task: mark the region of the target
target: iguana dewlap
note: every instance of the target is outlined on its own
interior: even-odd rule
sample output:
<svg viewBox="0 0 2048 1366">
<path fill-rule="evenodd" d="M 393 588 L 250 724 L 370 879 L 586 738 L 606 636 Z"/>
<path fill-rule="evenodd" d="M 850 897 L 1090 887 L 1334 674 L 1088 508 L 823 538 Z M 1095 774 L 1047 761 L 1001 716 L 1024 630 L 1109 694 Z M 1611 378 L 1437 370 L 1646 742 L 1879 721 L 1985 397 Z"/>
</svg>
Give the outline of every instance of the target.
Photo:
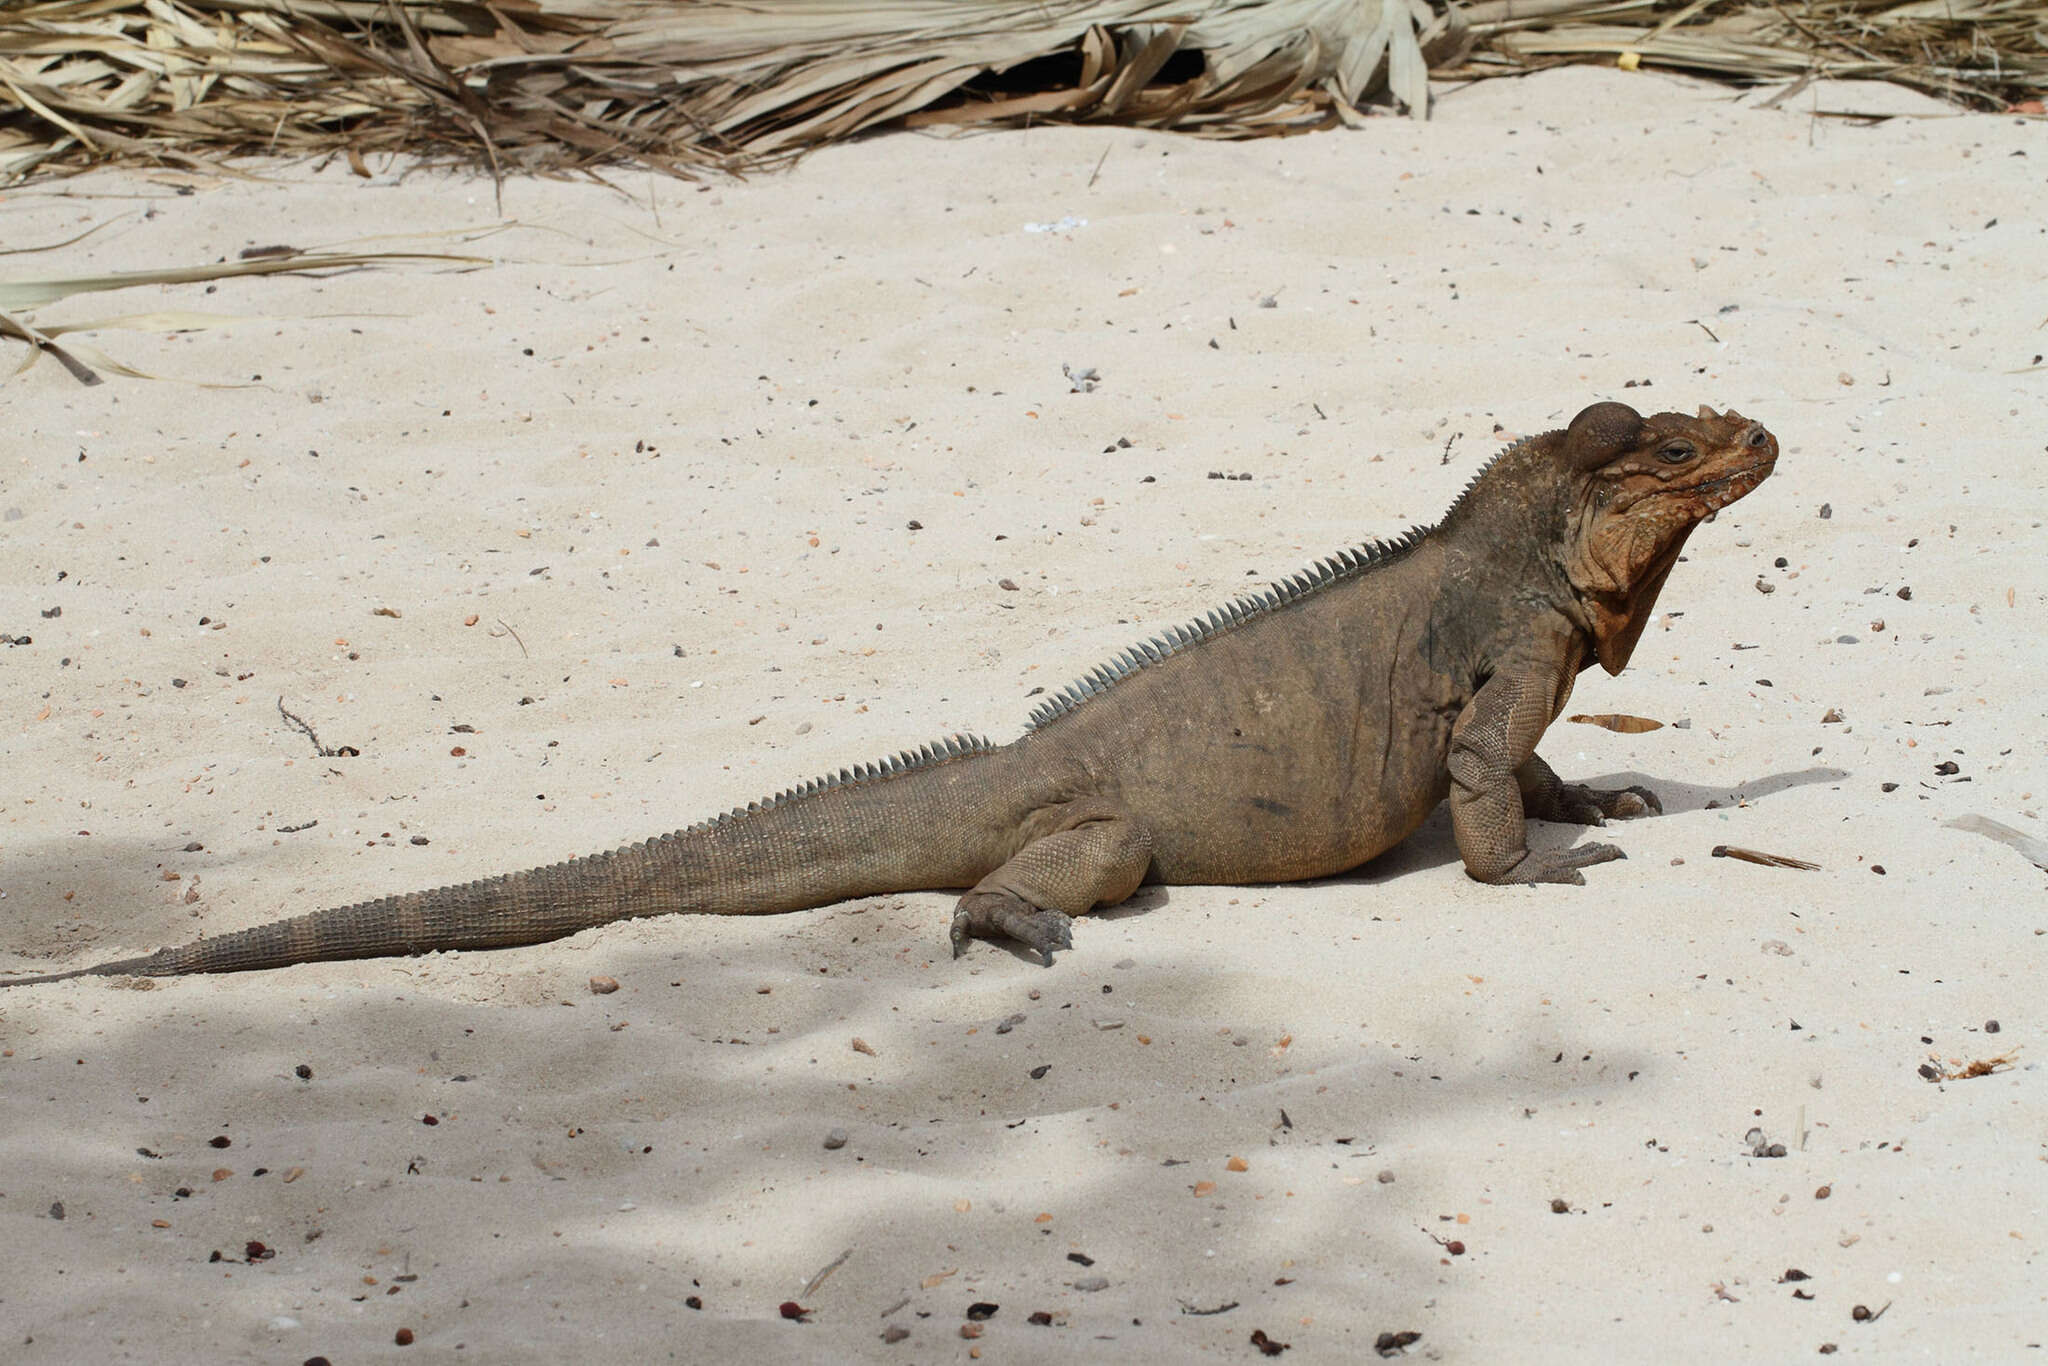
<svg viewBox="0 0 2048 1366">
<path fill-rule="evenodd" d="M 1343 873 L 1399 843 L 1448 797 L 1456 843 L 1469 875 L 1486 883 L 1583 882 L 1582 867 L 1624 857 L 1607 843 L 1536 855 L 1524 841 L 1527 818 L 1595 824 L 1661 810 L 1646 789 L 1598 790 L 1561 782 L 1534 750 L 1586 667 L 1622 670 L 1692 529 L 1769 476 L 1779 447 L 1767 429 L 1732 412 L 1643 416 L 1616 402 L 1580 412 L 1568 428 L 1521 440 L 1493 459 L 1435 528 L 1347 552 L 1137 647 L 1037 707 L 1023 736 L 1004 747 L 960 737 L 831 776 L 654 840 L 555 865 L 315 912 L 135 958 L 0 985 L 88 975 L 169 975 L 542 942 L 615 920 L 683 912 L 733 914 L 789 911 L 882 892 L 964 887 L 950 930 L 956 954 L 970 937 L 1011 937 L 1050 957 L 1070 942 L 1070 917 L 1127 898 L 1140 884 L 1274 883 Z"/>
</svg>

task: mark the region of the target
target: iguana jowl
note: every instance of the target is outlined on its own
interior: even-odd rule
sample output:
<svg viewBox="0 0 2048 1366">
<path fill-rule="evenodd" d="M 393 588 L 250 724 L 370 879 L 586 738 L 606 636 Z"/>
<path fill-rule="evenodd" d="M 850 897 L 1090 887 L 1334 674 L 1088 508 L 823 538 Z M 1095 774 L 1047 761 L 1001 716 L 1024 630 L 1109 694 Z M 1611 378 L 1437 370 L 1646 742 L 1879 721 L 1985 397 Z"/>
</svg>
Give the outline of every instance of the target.
<svg viewBox="0 0 2048 1366">
<path fill-rule="evenodd" d="M 1070 917 L 1126 898 L 1141 884 L 1275 883 L 1341 873 L 1396 845 L 1448 796 L 1457 846 L 1470 876 L 1487 883 L 1583 882 L 1580 868 L 1624 856 L 1607 843 L 1536 855 L 1525 844 L 1525 818 L 1594 824 L 1662 809 L 1647 789 L 1599 790 L 1562 782 L 1533 751 L 1585 668 L 1623 669 L 1691 530 L 1767 478 L 1779 453 L 1773 435 L 1735 412 L 1642 416 L 1620 403 L 1598 403 L 1560 430 L 1516 442 L 1485 468 L 1435 528 L 1348 552 L 1132 650 L 1038 706 L 1023 737 L 1003 747 L 961 736 L 820 780 L 654 840 L 545 867 L 315 912 L 135 958 L 1 983 L 47 982 L 82 975 L 171 975 L 542 942 L 615 920 L 673 913 L 769 913 L 902 890 L 966 887 L 951 920 L 955 953 L 972 937 L 1010 937 L 1050 957 L 1070 943 Z"/>
</svg>

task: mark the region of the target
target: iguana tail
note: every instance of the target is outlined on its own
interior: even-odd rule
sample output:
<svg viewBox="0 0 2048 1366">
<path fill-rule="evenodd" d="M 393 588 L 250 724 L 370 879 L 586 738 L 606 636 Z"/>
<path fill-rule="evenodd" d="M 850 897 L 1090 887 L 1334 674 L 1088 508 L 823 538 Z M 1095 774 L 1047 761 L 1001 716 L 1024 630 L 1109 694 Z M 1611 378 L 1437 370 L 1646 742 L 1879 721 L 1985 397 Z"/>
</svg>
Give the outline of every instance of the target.
<svg viewBox="0 0 2048 1366">
<path fill-rule="evenodd" d="M 747 914 L 796 910 L 875 893 L 970 885 L 1008 855 L 1001 847 L 1003 753 L 977 737 L 958 736 L 872 764 L 860 765 L 673 833 L 596 855 L 480 880 L 326 909 L 140 956 L 52 974 L 0 979 L 0 987 L 61 981 L 80 976 L 166 976 L 273 968 L 314 961 L 420 954 L 439 950 L 500 948 L 549 941 L 616 920 L 684 912 Z"/>
</svg>

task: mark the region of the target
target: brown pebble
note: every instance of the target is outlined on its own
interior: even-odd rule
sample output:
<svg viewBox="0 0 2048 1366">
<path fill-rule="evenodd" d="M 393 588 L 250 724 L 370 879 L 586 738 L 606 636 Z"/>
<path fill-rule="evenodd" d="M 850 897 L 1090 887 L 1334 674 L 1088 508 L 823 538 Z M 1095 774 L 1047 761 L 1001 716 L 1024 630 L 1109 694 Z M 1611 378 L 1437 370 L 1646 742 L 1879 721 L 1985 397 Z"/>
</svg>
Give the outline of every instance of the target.
<svg viewBox="0 0 2048 1366">
<path fill-rule="evenodd" d="M 214 1182 L 220 1182 L 228 1179 L 234 1174 L 228 1169 L 223 1168 L 212 1171 L 211 1178 Z"/>
<path fill-rule="evenodd" d="M 1988 1034 L 1996 1034 L 2000 1032 L 2001 1028 L 1999 1021 L 1995 1019 L 1991 1019 L 1986 1021 L 1983 1027 L 1983 1031 Z"/>
<path fill-rule="evenodd" d="M 399 1328 L 394 1335 L 394 1342 L 400 1346 L 407 1346 L 412 1345 L 415 1339 L 413 1331 L 408 1328 Z"/>
<path fill-rule="evenodd" d="M 850 1047 L 855 1051 L 871 1057 L 879 1057 L 878 1050 L 859 1037 L 854 1037 L 850 1042 Z"/>
<path fill-rule="evenodd" d="M 984 1327 L 980 1322 L 967 1322 L 961 1324 L 959 1330 L 959 1336 L 965 1339 L 978 1339 L 983 1335 Z"/>
<path fill-rule="evenodd" d="M 890 1344 L 901 1342 L 911 1336 L 910 1330 L 900 1325 L 889 1325 L 881 1335 L 881 1341 Z"/>
<path fill-rule="evenodd" d="M 618 991 L 620 985 L 616 979 L 608 976 L 592 976 L 588 982 L 589 990 L 594 994 L 610 994 Z"/>
<path fill-rule="evenodd" d="M 1867 1321 L 1873 1316 L 1867 1306 L 1858 1304 L 1851 1311 L 1852 1320 L 1859 1322 Z"/>
<path fill-rule="evenodd" d="M 1550 1203 L 1551 1212 L 1555 1214 L 1566 1214 L 1570 1212 L 1569 1202 L 1561 1198 L 1553 1198 Z"/>
<path fill-rule="evenodd" d="M 1830 1198 L 1832 1193 L 1831 1185 L 1822 1185 L 1815 1190 L 1814 1197 L 1817 1200 L 1824 1200 Z"/>
<path fill-rule="evenodd" d="M 1452 1257 L 1465 1255 L 1466 1245 L 1461 1240 L 1453 1240 L 1445 1244 L 1445 1249 Z"/>
</svg>

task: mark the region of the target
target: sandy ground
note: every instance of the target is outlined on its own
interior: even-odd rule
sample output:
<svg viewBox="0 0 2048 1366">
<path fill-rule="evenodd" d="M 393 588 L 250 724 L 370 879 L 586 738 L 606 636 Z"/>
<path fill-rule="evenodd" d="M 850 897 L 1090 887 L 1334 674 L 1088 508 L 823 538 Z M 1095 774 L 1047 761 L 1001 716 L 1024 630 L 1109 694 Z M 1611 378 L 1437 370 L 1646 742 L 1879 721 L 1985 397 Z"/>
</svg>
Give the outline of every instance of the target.
<svg viewBox="0 0 2048 1366">
<path fill-rule="evenodd" d="M 1734 405 L 1780 434 L 1778 475 L 1696 536 L 1628 673 L 1585 676 L 1572 707 L 1689 723 L 1631 736 L 1560 722 L 1544 751 L 1566 776 L 1653 784 L 1667 814 L 1613 832 L 1630 855 L 1577 888 L 1493 889 L 1467 880 L 1442 817 L 1358 875 L 1305 886 L 1153 890 L 1085 923 L 1052 971 L 990 945 L 949 960 L 944 894 L 907 894 L 770 919 L 644 920 L 525 950 L 330 964 L 129 989 L 102 979 L 0 992 L 0 1355 L 12 1361 L 956 1361 L 1257 1359 L 1256 1329 L 1303 1361 L 1357 1361 L 1387 1332 L 1436 1361 L 1733 1360 L 2031 1360 L 2048 1336 L 2043 872 L 2007 846 L 1945 824 L 1971 812 L 2044 834 L 2044 173 L 2040 124 L 1952 112 L 1889 89 L 1821 86 L 1783 105 L 1655 76 L 1572 70 L 1444 93 L 1436 120 L 1245 146 L 1103 129 L 875 139 L 742 184 L 507 182 L 388 167 L 263 167 L 252 182 L 124 170 L 0 196 L 0 244 L 31 247 L 111 224 L 63 251 L 0 259 L 7 277 L 205 263 L 268 243 L 471 251 L 493 262 L 140 290 L 46 308 L 44 322 L 171 308 L 247 315 L 209 333 L 98 336 L 125 363 L 188 382 L 78 385 L 51 361 L 7 383 L 0 517 L 2 968 L 77 966 L 321 906 L 593 852 L 955 730 L 1013 737 L 1037 689 L 1328 551 L 1434 519 L 1497 446 L 1609 397 L 1647 409 Z M 1813 860 L 1812 873 L 1709 857 L 1724 842 Z M 1872 125 L 1816 112 L 1900 111 Z"/>
</svg>

